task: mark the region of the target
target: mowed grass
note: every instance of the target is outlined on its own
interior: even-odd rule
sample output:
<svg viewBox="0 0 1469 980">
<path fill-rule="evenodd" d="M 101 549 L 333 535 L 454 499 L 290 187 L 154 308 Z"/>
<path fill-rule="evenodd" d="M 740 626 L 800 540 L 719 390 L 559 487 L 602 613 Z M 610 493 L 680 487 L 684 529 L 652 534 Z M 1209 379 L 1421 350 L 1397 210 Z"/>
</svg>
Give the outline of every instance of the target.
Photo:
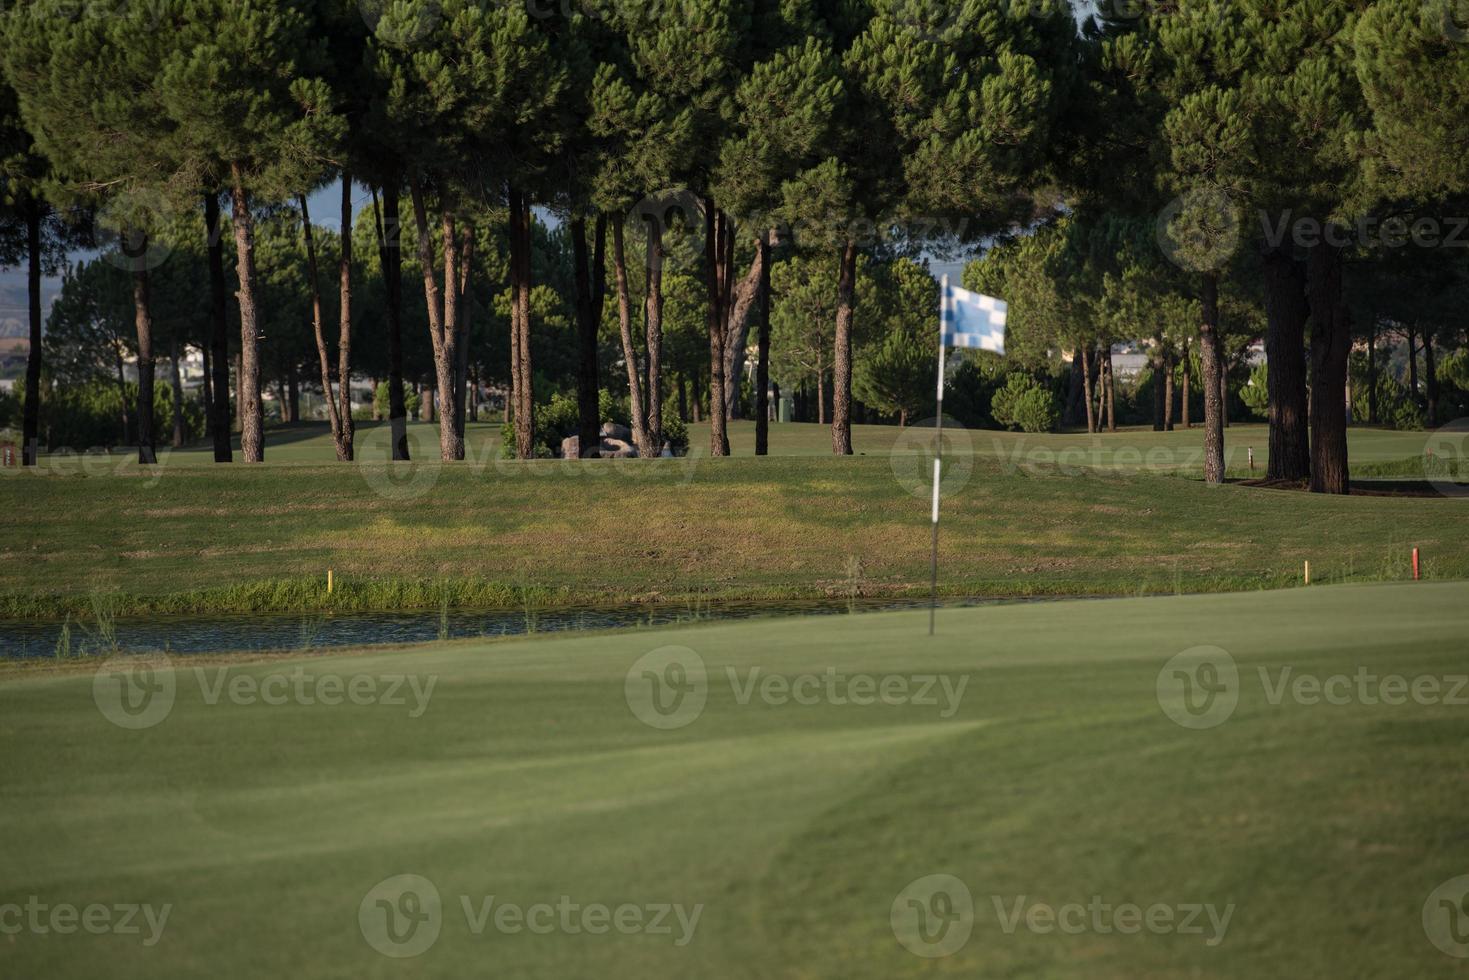
<svg viewBox="0 0 1469 980">
<path fill-rule="evenodd" d="M 176 671 L 173 710 L 155 728 L 121 730 L 99 713 L 90 670 L 0 680 L 0 903 L 171 905 L 162 936 L 17 933 L 0 936 L 5 975 L 21 977 L 648 977 L 763 978 L 1028 977 L 1432 977 L 1462 974 L 1462 963 L 1431 946 L 1420 917 L 1432 890 L 1469 869 L 1469 840 L 1463 832 L 1468 707 L 1441 702 L 1464 669 L 1463 627 L 1469 584 L 1425 583 L 945 610 L 932 640 L 919 612 L 717 625 L 650 633 L 442 645 L 418 650 Z M 664 934 L 473 929 L 465 915 L 493 895 L 496 905 L 701 905 L 696 928 Z M 1094 902 L 1230 909 L 1227 930 L 1195 933 L 1007 931 L 995 909 Z M 1188 731 L 1166 717 L 1157 695 L 1159 672 L 1174 654 L 1202 643 L 1223 647 L 1239 666 L 1238 706 L 1219 727 Z M 414 960 L 388 959 L 365 941 L 358 909 L 377 882 L 404 873 L 427 877 L 443 902 L 438 940 Z M 641 723 L 625 698 L 628 671 L 648 652 L 672 643 L 695 652 L 708 670 L 707 704 L 688 726 L 663 732 Z M 956 876 L 973 896 L 972 936 L 950 957 L 923 960 L 898 943 L 889 916 L 908 883 L 933 873 Z M 800 704 L 738 693 L 751 678 L 825 676 L 946 677 L 958 703 Z M 406 704 L 253 703 L 209 690 L 318 690 L 321 677 L 382 679 L 407 674 L 434 688 L 421 714 Z M 1352 691 L 1343 705 L 1270 698 L 1285 667 L 1296 677 L 1439 678 L 1439 702 L 1372 703 Z"/>
<path fill-rule="evenodd" d="M 0 505 L 10 518 L 0 549 L 0 612 L 12 616 L 91 615 L 94 594 L 102 593 L 113 612 L 319 610 L 706 599 L 927 594 L 929 556 L 929 430 L 872 427 L 858 431 L 859 457 L 837 458 L 818 452 L 824 428 L 787 425 L 774 428 L 788 455 L 658 460 L 500 461 L 488 439 L 471 439 L 471 459 L 457 464 L 380 462 L 365 451 L 359 464 L 179 465 L 179 453 L 147 472 L 132 463 L 75 461 L 0 480 Z M 1277 587 L 1299 582 L 1307 559 L 1317 582 L 1397 579 L 1409 576 L 1411 548 L 1420 547 L 1427 577 L 1469 578 L 1469 501 L 1450 497 L 1322 496 L 1233 485 L 1212 488 L 1187 477 L 1197 466 L 1199 433 L 1147 431 L 1102 436 L 959 433 L 950 445 L 941 539 L 941 589 L 948 595 L 1121 595 Z M 1408 434 L 1354 431 L 1356 459 L 1402 453 Z M 1263 429 L 1237 428 L 1231 445 L 1265 437 Z M 750 433 L 746 422 L 736 427 L 736 450 Z"/>
</svg>

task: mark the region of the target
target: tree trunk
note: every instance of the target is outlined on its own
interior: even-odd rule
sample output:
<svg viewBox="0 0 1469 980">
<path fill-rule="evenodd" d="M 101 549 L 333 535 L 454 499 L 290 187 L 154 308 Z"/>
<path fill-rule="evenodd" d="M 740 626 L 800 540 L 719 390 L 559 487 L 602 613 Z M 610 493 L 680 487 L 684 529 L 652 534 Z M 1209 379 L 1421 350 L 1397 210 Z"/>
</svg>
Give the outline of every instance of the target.
<svg viewBox="0 0 1469 980">
<path fill-rule="evenodd" d="M 1205 447 L 1204 474 L 1207 483 L 1218 484 L 1223 482 L 1225 471 L 1223 409 L 1221 397 L 1224 354 L 1219 322 L 1218 299 L 1218 273 L 1206 271 L 1203 275 L 1201 294 L 1202 318 L 1200 329 L 1202 379 L 1204 391 L 1204 433 Z"/>
<path fill-rule="evenodd" d="M 1269 445 L 1267 475 L 1269 479 L 1300 480 L 1310 476 L 1305 350 L 1305 327 L 1310 311 L 1306 290 L 1305 264 L 1293 258 L 1288 248 L 1270 248 L 1263 255 L 1266 312 L 1268 323 L 1266 339 Z"/>
<path fill-rule="evenodd" d="M 207 238 L 207 260 L 210 282 L 210 310 L 211 326 L 209 366 L 212 370 L 211 397 L 207 406 L 215 462 L 232 462 L 227 295 L 218 194 L 210 193 L 203 196 Z"/>
<path fill-rule="evenodd" d="M 856 265 L 857 249 L 855 241 L 849 239 L 845 242 L 841 255 L 838 282 L 833 368 L 832 443 L 833 453 L 837 455 L 851 455 L 853 451 L 851 437 L 851 400 L 852 336 L 855 308 Z"/>
<path fill-rule="evenodd" d="M 1114 374 L 1111 346 L 1109 342 L 1105 349 L 1104 356 L 1104 366 L 1106 378 L 1106 397 L 1107 401 L 1106 408 L 1109 432 L 1116 432 L 1117 428 Z"/>
<path fill-rule="evenodd" d="M 724 407 L 727 403 L 724 361 L 725 320 L 724 309 L 725 290 L 723 282 L 726 270 L 724 220 L 722 213 L 717 211 L 711 198 L 705 197 L 704 202 L 705 217 L 706 279 L 708 302 L 706 325 L 710 348 L 710 456 L 722 457 L 730 454 Z"/>
<path fill-rule="evenodd" d="M 630 298 L 626 265 L 624 234 L 624 220 L 613 221 L 613 259 L 617 298 L 620 333 L 628 382 L 632 432 L 634 441 L 640 456 L 652 455 L 647 451 L 648 436 L 640 374 L 632 331 Z"/>
<path fill-rule="evenodd" d="M 28 269 L 27 274 L 29 341 L 25 382 L 25 401 L 23 419 L 22 466 L 34 466 L 38 464 L 39 434 L 40 384 L 43 352 L 41 294 L 42 264 L 42 205 L 33 198 L 26 207 Z"/>
<path fill-rule="evenodd" d="M 663 311 L 662 272 L 664 258 L 661 223 L 657 220 L 646 221 L 647 249 L 645 264 L 646 294 L 645 298 L 646 350 L 646 387 L 647 409 L 645 420 L 647 443 L 639 443 L 640 455 L 646 457 L 660 456 L 663 443 L 662 408 L 662 315 Z"/>
<path fill-rule="evenodd" d="M 530 259 L 531 237 L 529 203 L 524 194 L 514 188 L 509 188 L 507 198 L 509 209 L 510 257 L 512 355 L 512 391 L 514 403 L 513 413 L 517 459 L 528 459 L 534 457 L 534 403 L 532 353 L 530 342 Z"/>
<path fill-rule="evenodd" d="M 1103 431 L 1106 425 L 1105 400 L 1106 389 L 1105 362 L 1100 348 L 1093 351 L 1095 362 L 1095 378 L 1094 382 L 1096 402 L 1097 433 Z"/>
<path fill-rule="evenodd" d="M 1153 339 L 1153 345 L 1150 362 L 1152 370 L 1152 410 L 1154 431 L 1164 431 L 1166 426 L 1165 388 L 1164 377 L 1166 360 L 1164 354 L 1162 337 L 1156 334 Z"/>
<path fill-rule="evenodd" d="M 578 390 L 578 430 L 580 455 L 584 458 L 595 458 L 598 454 L 600 418 L 598 355 L 598 330 L 600 318 L 600 305 L 596 296 L 601 286 L 600 280 L 595 286 L 592 278 L 602 279 L 606 273 L 599 268 L 594 272 L 586 238 L 586 220 L 577 216 L 571 222 L 576 294 L 579 353 Z M 602 266 L 606 216 L 599 214 L 596 220 L 595 264 Z"/>
<path fill-rule="evenodd" d="M 757 252 L 756 263 L 760 269 L 758 288 L 759 317 L 757 338 L 758 358 L 756 371 L 755 434 L 755 455 L 760 456 L 768 455 L 769 414 L 769 375 L 771 288 L 770 257 L 773 233 L 768 231 L 757 240 Z"/>
<path fill-rule="evenodd" d="M 1080 404 L 1083 388 L 1082 370 L 1081 366 L 1082 362 L 1079 351 L 1074 349 L 1069 372 L 1068 393 L 1067 400 L 1063 415 L 1063 423 L 1068 426 L 1075 425 L 1081 413 Z"/>
<path fill-rule="evenodd" d="M 441 293 L 433 260 L 433 249 L 420 178 L 415 173 L 410 182 L 417 235 L 417 251 L 423 277 L 438 396 L 437 413 L 439 419 L 441 460 L 450 461 L 463 459 L 463 445 L 458 436 L 454 413 L 453 385 L 457 350 L 457 276 L 455 222 L 453 212 L 441 202 L 442 247 L 444 256 L 444 288 Z"/>
<path fill-rule="evenodd" d="M 1375 310 L 1369 314 L 1370 320 L 1368 327 L 1368 379 L 1369 387 L 1368 396 L 1369 418 L 1369 424 L 1376 425 L 1379 420 L 1378 403 L 1377 405 L 1378 373 L 1376 346 L 1377 320 Z"/>
<path fill-rule="evenodd" d="M 763 255 L 757 236 L 757 245 L 751 266 L 741 281 L 733 289 L 726 316 L 725 349 L 726 403 L 728 418 L 740 418 L 741 407 L 739 395 L 747 354 L 750 315 L 759 302 Z M 733 267 L 734 250 L 732 242 L 730 249 L 731 280 Z"/>
<path fill-rule="evenodd" d="M 426 383 L 420 383 L 419 388 L 420 400 L 419 419 L 424 422 L 433 423 L 436 419 L 434 392 L 434 388 Z"/>
<path fill-rule="evenodd" d="M 1406 328 L 1406 337 L 1409 383 L 1408 387 L 1412 397 L 1416 399 L 1419 393 L 1419 380 L 1417 354 L 1416 331 L 1414 323 L 1407 323 Z"/>
<path fill-rule="evenodd" d="M 134 259 L 133 288 L 135 323 L 137 338 L 138 399 L 137 404 L 137 438 L 140 464 L 154 464 L 156 460 L 153 408 L 155 367 L 152 345 L 152 324 L 149 274 L 142 257 L 146 244 L 139 251 L 139 257 Z"/>
<path fill-rule="evenodd" d="M 1221 364 L 1219 380 L 1220 386 L 1221 424 L 1226 428 L 1230 427 L 1229 404 L 1229 388 L 1228 381 L 1230 366 L 1228 359 L 1221 344 Z"/>
<path fill-rule="evenodd" d="M 690 379 L 690 383 L 692 399 L 692 421 L 698 423 L 702 421 L 702 393 L 700 385 L 701 373 L 696 371 Z"/>
<path fill-rule="evenodd" d="M 342 193 L 341 204 L 342 214 L 339 283 L 338 381 L 340 388 L 340 404 L 337 412 L 339 424 L 336 440 L 336 453 L 339 461 L 352 461 L 354 457 L 353 445 L 355 428 L 352 416 L 351 395 L 352 244 L 352 181 L 350 173 L 344 170 L 342 174 Z"/>
<path fill-rule="evenodd" d="M 244 184 L 243 170 L 237 162 L 231 165 L 232 183 L 232 222 L 237 254 L 238 298 L 241 317 L 241 371 L 239 380 L 242 454 L 246 462 L 264 462 L 263 426 L 263 412 L 260 396 L 260 369 L 258 355 L 257 293 L 254 248 L 253 221 Z"/>
<path fill-rule="evenodd" d="M 1342 297 L 1342 250 L 1322 241 L 1309 249 L 1308 276 L 1311 316 L 1310 443 L 1312 462 L 1310 487 L 1313 492 L 1343 494 L 1350 493 L 1345 397 L 1351 334 L 1348 316 Z"/>
<path fill-rule="evenodd" d="M 1181 363 L 1181 427 L 1186 430 L 1191 429 L 1191 387 L 1192 383 L 1191 368 L 1192 368 L 1189 341 L 1185 339 L 1182 346 Z"/>
<path fill-rule="evenodd" d="M 233 374 L 234 394 L 234 408 L 233 431 L 243 433 L 244 419 L 244 401 L 241 397 L 243 393 L 243 352 L 236 352 L 234 356 Z"/>
<path fill-rule="evenodd" d="M 171 446 L 176 449 L 184 447 L 186 439 L 184 424 L 182 380 L 180 366 L 180 352 L 177 337 L 170 339 L 171 381 L 173 390 L 172 401 L 172 431 Z"/>
<path fill-rule="evenodd" d="M 1093 391 L 1091 367 L 1088 346 L 1083 344 L 1078 347 L 1078 355 L 1080 359 L 1083 383 L 1087 430 L 1090 435 L 1098 432 L 1094 412 Z"/>
<path fill-rule="evenodd" d="M 402 362 L 402 329 L 401 231 L 398 184 L 394 178 L 384 182 L 382 189 L 382 213 L 378 216 L 376 194 L 374 200 L 380 262 L 385 284 L 389 363 L 388 377 L 389 419 L 393 461 L 410 459 L 406 431 L 407 415 Z"/>
<path fill-rule="evenodd" d="M 1174 431 L 1174 405 L 1175 399 L 1174 360 L 1172 349 L 1167 349 L 1164 355 L 1164 406 L 1163 415 L 1165 431 Z"/>
<path fill-rule="evenodd" d="M 120 346 L 114 348 L 114 362 L 115 374 L 120 400 L 120 415 L 122 427 L 122 444 L 130 443 L 129 434 L 131 427 L 123 360 Z"/>
<path fill-rule="evenodd" d="M 213 433 L 213 422 L 212 418 L 213 404 L 212 363 L 209 342 L 200 343 L 200 351 L 202 360 L 201 395 L 200 405 L 203 412 L 206 429 L 206 435 L 212 439 Z"/>
<path fill-rule="evenodd" d="M 331 378 L 330 355 L 324 333 L 323 318 L 323 308 L 314 238 L 306 197 L 298 194 L 298 203 L 301 210 L 303 235 L 307 258 L 307 264 L 312 304 L 312 322 L 319 363 L 320 378 L 327 417 L 339 460 L 343 459 L 339 416 Z"/>
<path fill-rule="evenodd" d="M 826 409 L 826 396 L 827 386 L 825 365 L 818 358 L 818 368 L 816 378 L 817 416 L 817 425 L 823 425 L 828 424 L 829 420 Z"/>
<path fill-rule="evenodd" d="M 460 445 L 464 445 L 467 408 L 467 391 L 469 379 L 469 357 L 472 305 L 470 301 L 469 286 L 473 260 L 474 238 L 472 225 L 465 221 L 459 231 L 459 246 L 458 250 L 459 274 L 456 286 L 458 298 L 458 335 L 454 382 L 455 414 L 457 434 Z"/>
<path fill-rule="evenodd" d="M 1426 424 L 1431 429 L 1438 428 L 1439 387 L 1436 369 L 1436 357 L 1434 349 L 1434 334 L 1432 330 L 1424 330 L 1423 345 L 1426 399 Z"/>
</svg>

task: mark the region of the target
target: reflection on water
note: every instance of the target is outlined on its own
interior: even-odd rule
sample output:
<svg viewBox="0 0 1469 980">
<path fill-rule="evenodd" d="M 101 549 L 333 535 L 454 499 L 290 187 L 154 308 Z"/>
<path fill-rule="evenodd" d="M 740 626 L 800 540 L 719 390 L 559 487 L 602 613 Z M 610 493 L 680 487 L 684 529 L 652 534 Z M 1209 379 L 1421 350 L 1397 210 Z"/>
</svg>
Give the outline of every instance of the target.
<svg viewBox="0 0 1469 980">
<path fill-rule="evenodd" d="M 267 614 L 160 617 L 144 620 L 119 619 L 108 626 L 113 636 L 102 638 L 73 621 L 68 628 L 59 623 L 0 623 L 0 658 L 53 657 L 61 644 L 74 654 L 110 653 L 114 648 L 126 651 L 161 651 L 182 654 L 305 650 L 311 648 L 428 642 L 439 639 L 655 626 L 710 620 L 725 620 L 784 615 L 824 615 L 927 607 L 926 599 L 909 600 L 837 599 L 801 601 L 728 602 L 681 605 L 564 608 L 547 610 L 439 611 L 321 614 Z M 992 598 L 945 599 L 946 606 L 967 606 L 996 603 Z M 64 629 L 70 629 L 67 640 L 62 639 Z"/>
</svg>

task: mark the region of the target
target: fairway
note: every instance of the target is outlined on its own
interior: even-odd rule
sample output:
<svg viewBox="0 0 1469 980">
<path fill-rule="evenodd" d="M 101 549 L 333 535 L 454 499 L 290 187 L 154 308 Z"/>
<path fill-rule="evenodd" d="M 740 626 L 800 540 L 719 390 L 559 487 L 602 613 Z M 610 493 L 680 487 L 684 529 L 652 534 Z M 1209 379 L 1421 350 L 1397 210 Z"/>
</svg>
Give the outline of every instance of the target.
<svg viewBox="0 0 1469 980">
<path fill-rule="evenodd" d="M 862 457 L 833 459 L 818 426 L 776 426 L 777 457 L 501 462 L 482 441 L 465 462 L 176 465 L 177 458 L 208 461 L 208 454 L 174 454 L 153 471 L 110 461 L 88 470 L 82 462 L 0 481 L 0 503 L 14 518 L 14 530 L 0 546 L 0 606 L 9 616 L 91 616 L 97 594 L 117 612 L 315 611 L 564 604 L 683 603 L 727 599 L 927 595 L 929 553 L 929 430 L 871 427 L 856 434 Z M 952 438 L 940 541 L 941 591 L 951 595 L 1126 595 L 1283 587 L 1300 583 L 1306 560 L 1316 582 L 1393 580 L 1411 577 L 1411 548 L 1419 547 L 1428 578 L 1469 578 L 1469 507 L 1461 497 L 1321 496 L 1199 481 L 1197 432 L 1032 436 L 976 430 Z M 1353 430 L 1354 452 L 1368 460 L 1410 459 L 1423 434 Z M 1240 427 L 1232 445 L 1266 442 L 1263 429 Z M 328 568 L 337 589 L 325 591 Z"/>
<path fill-rule="evenodd" d="M 402 652 L 190 669 L 151 678 L 177 691 L 156 725 L 128 731 L 107 721 L 118 707 L 88 669 L 0 682 L 3 733 L 0 904 L 135 903 L 169 915 L 156 935 L 140 914 L 138 934 L 4 936 L 5 975 L 93 978 L 210 976 L 433 977 L 1081 977 L 1450 976 L 1458 965 L 1427 938 L 1421 914 L 1436 886 L 1468 871 L 1462 760 L 1469 719 L 1450 686 L 1464 672 L 1462 616 L 1469 585 L 1423 583 L 1220 596 L 1074 602 L 942 612 L 935 640 L 914 612 L 735 624 L 617 635 L 444 645 Z M 1204 728 L 1181 728 L 1165 684 L 1170 657 L 1203 644 L 1221 647 L 1238 667 L 1237 705 Z M 488 906 L 637 907 L 643 927 L 665 907 L 669 929 L 586 929 L 578 912 L 543 934 L 481 912 Z M 894 930 L 911 882 L 939 873 L 960 881 L 972 902 L 937 933 Z M 390 877 L 420 875 L 437 892 L 436 937 L 409 960 L 381 927 L 385 909 L 430 916 L 431 902 L 405 903 Z M 704 706 L 649 713 L 643 670 L 696 656 L 707 672 Z M 1076 932 L 1046 929 L 1043 911 L 1097 903 L 1174 909 L 1173 927 L 1126 930 L 1104 912 Z M 1439 683 L 1435 698 L 1373 699 L 1389 689 L 1351 687 L 1346 702 L 1310 701 L 1294 681 L 1360 675 Z M 320 704 L 325 677 L 374 688 L 362 703 Z M 913 955 L 951 937 L 968 937 L 946 960 Z M 411 674 L 392 699 L 386 682 Z"/>
</svg>

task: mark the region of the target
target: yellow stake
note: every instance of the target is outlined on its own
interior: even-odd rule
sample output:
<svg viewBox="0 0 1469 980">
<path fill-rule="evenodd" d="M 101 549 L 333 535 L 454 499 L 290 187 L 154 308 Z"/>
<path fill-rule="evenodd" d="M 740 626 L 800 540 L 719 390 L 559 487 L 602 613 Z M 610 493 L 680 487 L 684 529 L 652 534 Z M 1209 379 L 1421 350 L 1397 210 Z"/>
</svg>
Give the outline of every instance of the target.
<svg viewBox="0 0 1469 980">
<path fill-rule="evenodd" d="M 1309 585 L 1310 583 L 1310 566 L 1308 560 L 1304 562 L 1304 584 Z"/>
<path fill-rule="evenodd" d="M 333 591 L 333 573 L 332 569 L 327 569 L 327 590 L 330 595 Z"/>
</svg>

